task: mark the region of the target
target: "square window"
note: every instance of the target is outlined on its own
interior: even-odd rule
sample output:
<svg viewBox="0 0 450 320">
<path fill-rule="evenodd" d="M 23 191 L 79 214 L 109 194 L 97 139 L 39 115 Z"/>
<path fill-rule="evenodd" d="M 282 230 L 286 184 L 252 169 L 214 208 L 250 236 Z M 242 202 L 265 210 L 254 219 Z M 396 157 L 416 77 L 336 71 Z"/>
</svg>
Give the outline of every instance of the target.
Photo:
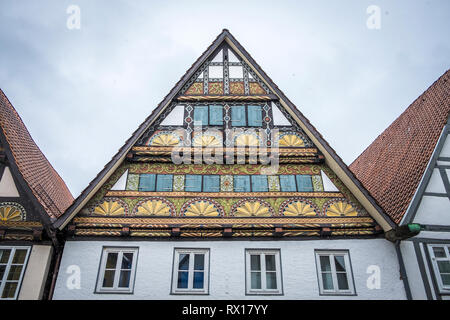
<svg viewBox="0 0 450 320">
<path fill-rule="evenodd" d="M 268 190 L 268 180 L 266 175 L 254 175 L 251 177 L 252 183 L 252 191 L 255 192 L 267 192 Z"/>
<path fill-rule="evenodd" d="M 221 105 L 210 105 L 209 108 L 209 124 L 212 125 L 218 125 L 222 126 L 223 124 L 223 117 L 224 119 L 223 110 L 223 106 Z"/>
<path fill-rule="evenodd" d="M 17 299 L 18 293 L 22 280 L 29 255 L 30 247 L 12 247 L 0 246 L 0 300 L 10 300 Z"/>
<path fill-rule="evenodd" d="M 280 180 L 281 190 L 283 192 L 295 192 L 297 191 L 296 184 L 296 180 L 294 175 L 281 175 L 279 176 Z"/>
<path fill-rule="evenodd" d="M 208 106 L 195 106 L 194 109 L 194 125 L 208 126 Z"/>
<path fill-rule="evenodd" d="M 351 269 L 348 251 L 326 251 L 316 250 L 315 252 L 320 294 L 325 295 L 351 295 L 355 294 Z"/>
<path fill-rule="evenodd" d="M 208 294 L 209 286 L 209 249 L 175 249 L 173 272 L 172 293 L 177 294 Z"/>
<path fill-rule="evenodd" d="M 437 281 L 440 293 L 450 293 L 450 249 L 448 245 L 430 244 L 428 246 L 429 252 L 433 267 L 434 275 Z"/>
<path fill-rule="evenodd" d="M 232 126 L 239 126 L 243 127 L 246 126 L 246 115 L 245 106 L 232 106 L 231 109 L 231 118 Z"/>
<path fill-rule="evenodd" d="M 203 178 L 203 192 L 220 192 L 220 176 L 218 175 L 205 175 Z"/>
<path fill-rule="evenodd" d="M 156 191 L 161 192 L 170 192 L 172 191 L 173 183 L 173 175 L 162 175 L 158 174 L 157 176 L 156 187 Z"/>
<path fill-rule="evenodd" d="M 272 294 L 277 295 L 282 294 L 281 263 L 280 260 L 280 250 L 260 249 L 246 249 L 246 294 Z"/>
<path fill-rule="evenodd" d="M 234 176 L 234 192 L 249 192 L 251 191 L 250 180 L 250 176 L 246 175 L 238 175 Z"/>
<path fill-rule="evenodd" d="M 104 248 L 103 251 L 98 280 L 97 285 L 97 292 L 101 293 L 108 292 L 127 293 L 131 293 L 133 289 L 136 268 L 136 264 L 138 249 L 136 248 Z"/>
<path fill-rule="evenodd" d="M 186 175 L 185 180 L 185 191 L 188 192 L 201 192 L 202 184 L 202 176 L 200 175 Z"/>
<path fill-rule="evenodd" d="M 296 175 L 297 189 L 298 192 L 311 192 L 313 191 L 313 187 L 312 182 L 311 175 Z"/>
<path fill-rule="evenodd" d="M 139 191 L 148 191 L 152 192 L 155 191 L 156 174 L 140 174 L 139 181 Z"/>
</svg>

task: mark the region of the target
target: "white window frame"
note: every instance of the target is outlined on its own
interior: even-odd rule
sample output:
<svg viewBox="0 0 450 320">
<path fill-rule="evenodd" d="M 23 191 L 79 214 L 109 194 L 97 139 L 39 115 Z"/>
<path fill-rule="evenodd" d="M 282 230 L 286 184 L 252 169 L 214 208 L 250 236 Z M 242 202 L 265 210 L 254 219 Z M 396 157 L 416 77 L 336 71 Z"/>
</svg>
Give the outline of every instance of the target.
<svg viewBox="0 0 450 320">
<path fill-rule="evenodd" d="M 100 267 L 97 280 L 96 293 L 133 293 L 138 253 L 138 248 L 118 247 L 104 247 L 102 251 L 102 258 L 100 263 Z M 119 280 L 123 255 L 125 253 L 133 253 L 133 260 L 131 268 L 130 277 L 129 288 L 122 288 L 118 287 Z M 118 253 L 118 257 L 116 263 L 114 278 L 113 287 L 103 287 L 107 258 L 109 253 Z"/>
<path fill-rule="evenodd" d="M 322 295 L 356 295 L 354 285 L 353 274 L 350 259 L 349 252 L 346 250 L 315 250 L 316 266 L 317 273 L 319 285 L 319 293 Z M 344 256 L 345 267 L 348 284 L 348 289 L 339 289 L 338 285 L 337 274 L 335 265 L 334 256 Z M 325 256 L 329 257 L 333 286 L 334 289 L 324 289 L 323 284 L 323 280 L 322 273 L 321 269 L 320 256 Z"/>
<path fill-rule="evenodd" d="M 283 293 L 282 275 L 281 270 L 281 266 L 280 249 L 245 249 L 246 255 L 246 295 L 282 295 Z M 275 255 L 275 260 L 277 288 L 275 289 L 266 289 L 266 268 L 265 255 Z M 261 289 L 251 289 L 251 255 L 259 255 L 261 264 Z"/>
<path fill-rule="evenodd" d="M 20 291 L 22 282 L 25 272 L 28 261 L 30 255 L 31 247 L 27 246 L 0 246 L 0 249 L 7 250 L 11 250 L 11 252 L 7 263 L 6 264 L 6 268 L 2 279 L 0 279 L 1 284 L 0 287 L 0 300 L 16 300 Z M 23 264 L 13 264 L 16 265 L 23 265 L 19 280 L 13 280 L 15 282 L 17 281 L 17 287 L 14 298 L 2 298 L 3 291 L 6 284 L 6 282 L 14 282 L 7 279 L 12 263 L 13 258 L 17 249 L 22 250 L 27 250 L 26 256 Z"/>
<path fill-rule="evenodd" d="M 450 285 L 444 285 L 442 281 L 437 263 L 437 261 L 450 261 L 450 244 L 428 244 L 428 248 L 433 268 L 436 281 L 437 281 L 440 293 L 446 293 L 446 294 L 450 293 Z M 438 247 L 444 249 L 446 254 L 446 258 L 436 258 L 433 249 Z"/>
<path fill-rule="evenodd" d="M 198 248 L 194 249 L 184 248 L 175 248 L 174 251 L 173 267 L 172 280 L 172 287 L 171 294 L 209 294 L 209 249 L 205 248 Z M 204 274 L 204 288 L 193 288 L 194 264 L 194 254 L 204 254 L 204 266 L 203 270 Z M 180 254 L 189 254 L 188 282 L 188 288 L 178 288 L 178 274 L 179 260 Z"/>
</svg>

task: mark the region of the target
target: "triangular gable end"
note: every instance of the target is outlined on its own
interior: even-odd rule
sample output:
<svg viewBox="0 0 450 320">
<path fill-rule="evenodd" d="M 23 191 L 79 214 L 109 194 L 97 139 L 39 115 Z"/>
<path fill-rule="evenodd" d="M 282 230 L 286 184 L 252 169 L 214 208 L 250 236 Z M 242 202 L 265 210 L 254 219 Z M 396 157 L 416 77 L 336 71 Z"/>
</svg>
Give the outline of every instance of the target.
<svg viewBox="0 0 450 320">
<path fill-rule="evenodd" d="M 347 167 L 310 123 L 284 95 L 229 32 L 225 29 L 207 50 L 194 64 L 149 117 L 144 122 L 110 162 L 105 167 L 55 225 L 62 229 L 83 207 L 85 213 L 91 210 L 106 210 L 98 202 L 111 188 L 127 169 L 129 171 L 125 192 L 138 194 L 141 187 L 138 171 L 129 169 L 137 164 L 122 165 L 125 158 L 140 161 L 157 161 L 164 151 L 159 148 L 159 154 L 150 154 L 152 148 L 178 145 L 182 137 L 170 136 L 163 130 L 158 131 L 157 127 L 170 118 L 172 110 L 184 106 L 183 126 L 186 124 L 188 103 L 195 105 L 205 101 L 205 111 L 199 112 L 200 116 L 188 115 L 192 121 L 194 117 L 208 119 L 211 123 L 211 105 L 222 101 L 224 107 L 236 105 L 243 106 L 246 113 L 246 125 L 251 126 L 248 107 L 251 103 L 263 110 L 265 106 L 275 105 L 284 118 L 284 123 L 289 122 L 290 136 L 286 139 L 292 148 L 298 147 L 293 154 L 301 153 L 302 157 L 306 157 L 308 152 L 312 152 L 308 162 L 314 159 L 324 159 L 328 172 L 333 178 L 333 183 L 338 184 L 340 191 L 350 195 L 351 201 L 338 205 L 345 208 L 352 203 L 369 213 L 386 232 L 395 225 L 384 214 L 367 192 L 349 171 Z M 169 211 L 185 213 L 200 200 L 182 204 L 182 199 L 167 202 L 165 198 L 155 199 L 145 205 L 149 211 L 149 206 L 167 206 Z M 107 203 L 107 208 L 119 206 L 118 213 L 136 214 L 144 204 L 131 203 L 116 197 Z M 160 188 L 173 191 L 177 188 L 186 188 L 173 180 L 166 186 L 163 182 L 153 181 L 154 177 L 149 175 L 142 186 L 149 188 Z M 186 177 L 190 169 L 182 167 L 183 184 L 188 181 Z M 238 92 L 231 90 L 231 83 L 240 83 Z M 323 182 L 319 175 L 322 167 L 318 167 L 318 177 L 312 183 Z M 242 77 L 239 68 L 231 72 L 226 66 L 242 68 Z M 258 87 L 258 91 L 251 91 L 251 83 Z M 323 208 L 331 212 L 332 198 L 329 205 Z M 178 127 L 171 124 L 164 128 L 168 130 Z M 271 122 L 263 114 L 262 120 L 254 120 Z M 223 208 L 223 204 L 215 203 L 216 208 Z M 317 202 L 309 204 L 313 207 L 318 207 Z M 272 200 L 264 204 L 269 208 Z M 299 169 L 298 175 L 307 172 Z M 297 186 L 303 182 L 296 181 Z M 310 148 L 318 148 L 315 152 Z M 279 184 L 287 184 L 278 180 Z M 279 202 L 276 207 L 281 209 Z M 176 179 L 173 174 L 170 179 Z M 97 202 L 97 207 L 91 207 Z M 207 183 L 214 183 L 212 179 Z M 248 91 L 245 83 L 249 85 Z M 279 188 L 276 184 L 273 188 Z M 238 204 L 232 204 L 233 208 Z"/>
</svg>

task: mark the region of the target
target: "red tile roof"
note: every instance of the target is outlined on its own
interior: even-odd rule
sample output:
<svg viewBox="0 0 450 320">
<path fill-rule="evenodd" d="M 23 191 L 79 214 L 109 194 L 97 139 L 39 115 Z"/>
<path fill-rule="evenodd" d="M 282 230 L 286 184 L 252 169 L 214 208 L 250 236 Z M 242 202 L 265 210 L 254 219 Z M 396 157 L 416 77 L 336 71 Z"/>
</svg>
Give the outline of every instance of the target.
<svg viewBox="0 0 450 320">
<path fill-rule="evenodd" d="M 73 201 L 73 197 L 63 180 L 52 166 L 36 144 L 27 129 L 17 112 L 1 89 L 0 90 L 0 125 L 16 164 L 20 172 L 36 198 L 50 217 L 57 217 L 63 213 L 70 205 Z"/>
<path fill-rule="evenodd" d="M 350 168 L 363 185 L 372 195 L 388 215 L 398 224 L 405 213 L 414 195 L 434 150 L 441 132 L 447 121 L 450 109 L 450 70 L 448 70 L 420 96 L 381 134 L 373 142 L 350 166 Z"/>
</svg>

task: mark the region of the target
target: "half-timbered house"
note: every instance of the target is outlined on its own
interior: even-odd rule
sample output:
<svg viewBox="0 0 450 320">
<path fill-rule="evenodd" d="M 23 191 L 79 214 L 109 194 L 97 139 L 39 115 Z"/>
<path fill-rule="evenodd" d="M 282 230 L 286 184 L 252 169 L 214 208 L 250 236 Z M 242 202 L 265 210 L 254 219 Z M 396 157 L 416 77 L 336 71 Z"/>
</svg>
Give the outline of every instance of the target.
<svg viewBox="0 0 450 320">
<path fill-rule="evenodd" d="M 51 266 L 55 265 L 53 257 L 60 251 L 63 242 L 59 240 L 55 232 L 52 228 L 52 222 L 66 210 L 73 200 L 71 193 L 61 178 L 51 165 L 33 140 L 17 112 L 0 89 L 0 300 L 7 299 L 25 299 L 29 300 L 44 299 L 48 296 L 51 285 Z"/>
<path fill-rule="evenodd" d="M 388 299 L 405 299 L 405 294 L 394 244 L 384 238 L 384 234 L 395 228 L 395 223 L 387 216 L 316 129 L 274 83 L 228 30 L 223 30 L 119 151 L 56 222 L 55 227 L 66 233 L 66 240 L 53 299 L 256 299 L 317 299 L 321 298 Z"/>
<path fill-rule="evenodd" d="M 397 242 L 399 258 L 403 261 L 405 272 L 404 276 L 406 292 L 410 299 L 450 299 L 450 186 L 449 182 L 450 166 L 450 121 L 449 117 L 450 107 L 450 69 L 436 81 L 403 112 L 350 166 L 356 176 L 370 192 L 384 210 L 399 226 L 397 230 Z"/>
</svg>

